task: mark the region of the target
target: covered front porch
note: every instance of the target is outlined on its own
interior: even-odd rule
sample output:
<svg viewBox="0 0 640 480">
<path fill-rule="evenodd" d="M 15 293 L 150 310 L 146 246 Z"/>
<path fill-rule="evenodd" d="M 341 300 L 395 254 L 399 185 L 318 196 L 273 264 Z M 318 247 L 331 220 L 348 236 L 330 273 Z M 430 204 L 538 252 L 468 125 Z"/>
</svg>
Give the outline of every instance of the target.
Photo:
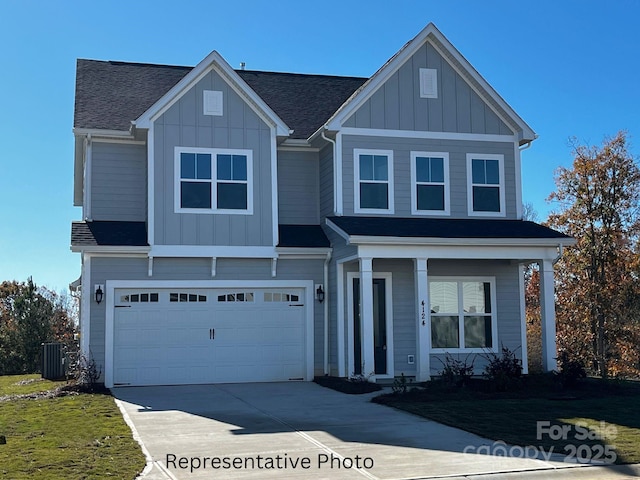
<svg viewBox="0 0 640 480">
<path fill-rule="evenodd" d="M 573 239 L 531 222 L 500 220 L 484 221 L 485 224 L 501 223 L 500 228 L 478 230 L 475 237 L 452 236 L 452 227 L 474 227 L 475 220 L 436 220 L 441 226 L 436 230 L 426 231 L 413 221 L 412 235 L 408 235 L 406 221 L 421 220 L 424 228 L 425 219 L 400 219 L 352 217 L 331 217 L 326 223 L 341 239 L 344 248 L 335 250 L 347 253 L 334 259 L 336 347 L 332 370 L 342 377 L 360 375 L 370 381 L 379 381 L 403 374 L 424 382 L 442 370 L 445 355 L 449 354 L 461 359 L 478 358 L 476 374 L 481 372 L 482 357 L 490 352 L 499 352 L 503 345 L 516 352 L 522 357 L 525 374 L 527 370 L 526 331 L 524 300 L 524 267 L 531 262 L 539 263 L 541 282 L 540 295 L 542 322 L 543 368 L 548 371 L 556 369 L 554 278 L 554 264 L 565 245 L 573 244 Z M 507 237 L 504 222 L 509 222 L 514 236 Z M 529 237 L 523 237 L 523 226 Z"/>
</svg>

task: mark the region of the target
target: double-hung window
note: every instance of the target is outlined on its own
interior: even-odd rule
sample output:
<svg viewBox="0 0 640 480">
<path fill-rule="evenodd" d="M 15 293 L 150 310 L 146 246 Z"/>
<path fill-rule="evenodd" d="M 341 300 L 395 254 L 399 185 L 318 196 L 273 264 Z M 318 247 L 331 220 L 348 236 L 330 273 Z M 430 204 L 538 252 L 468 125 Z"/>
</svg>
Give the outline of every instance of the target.
<svg viewBox="0 0 640 480">
<path fill-rule="evenodd" d="M 231 150 L 176 147 L 175 156 L 175 212 L 193 213 L 251 214 L 253 209 L 252 188 L 252 152 L 248 150 Z"/>
<path fill-rule="evenodd" d="M 495 350 L 497 340 L 495 302 L 495 281 L 492 277 L 484 278 L 441 278 L 433 277 L 429 283 L 429 293 L 431 332 L 431 349 L 437 352 L 478 351 Z"/>
<path fill-rule="evenodd" d="M 492 154 L 467 154 L 468 196 L 468 210 L 471 215 L 505 216 L 505 208 L 504 156 Z"/>
<path fill-rule="evenodd" d="M 448 153 L 438 152 L 411 152 L 411 170 L 412 188 L 411 192 L 412 214 L 417 215 L 448 215 L 450 211 L 449 194 L 449 158 Z"/>
<path fill-rule="evenodd" d="M 354 149 L 354 213 L 394 213 L 393 167 L 393 152 L 381 150 L 366 150 Z"/>
</svg>

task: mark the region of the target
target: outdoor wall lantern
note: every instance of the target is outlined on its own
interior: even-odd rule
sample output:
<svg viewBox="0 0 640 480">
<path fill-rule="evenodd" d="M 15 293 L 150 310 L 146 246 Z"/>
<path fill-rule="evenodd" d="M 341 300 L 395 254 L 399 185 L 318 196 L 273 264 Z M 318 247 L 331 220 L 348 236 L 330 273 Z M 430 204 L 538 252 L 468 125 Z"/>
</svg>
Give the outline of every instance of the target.
<svg viewBox="0 0 640 480">
<path fill-rule="evenodd" d="M 325 293 L 323 289 L 322 284 L 318 284 L 316 290 L 316 299 L 321 303 L 323 302 L 325 297 Z"/>
<path fill-rule="evenodd" d="M 100 304 L 102 301 L 104 297 L 104 292 L 102 288 L 102 285 L 95 285 L 95 300 L 97 304 Z"/>
</svg>

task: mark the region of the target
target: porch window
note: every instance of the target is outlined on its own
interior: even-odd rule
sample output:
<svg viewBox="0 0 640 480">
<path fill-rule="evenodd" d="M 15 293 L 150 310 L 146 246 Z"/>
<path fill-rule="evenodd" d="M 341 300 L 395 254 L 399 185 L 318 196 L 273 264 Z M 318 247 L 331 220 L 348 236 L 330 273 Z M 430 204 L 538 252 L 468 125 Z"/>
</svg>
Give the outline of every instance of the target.
<svg viewBox="0 0 640 480">
<path fill-rule="evenodd" d="M 433 279 L 429 285 L 431 329 L 431 346 L 433 350 L 440 351 L 481 351 L 494 349 L 496 338 L 496 321 L 494 299 L 495 282 L 493 278 L 466 278 L 462 279 Z"/>
<path fill-rule="evenodd" d="M 253 209 L 252 203 L 252 152 L 248 150 L 228 150 L 176 147 L 175 162 L 176 179 L 175 184 L 175 211 L 182 213 L 213 213 L 236 214 L 251 214 Z"/>
<path fill-rule="evenodd" d="M 503 155 L 476 154 L 467 154 L 468 190 L 468 201 L 469 215 L 505 216 L 504 170 L 503 169 L 504 159 Z"/>
<path fill-rule="evenodd" d="M 389 151 L 373 150 L 369 151 L 354 149 L 354 213 L 393 213 L 393 152 Z"/>
<path fill-rule="evenodd" d="M 449 204 L 449 158 L 448 153 L 438 152 L 411 152 L 411 167 L 412 189 L 411 193 L 412 203 L 412 214 L 447 215 L 450 209 Z"/>
</svg>

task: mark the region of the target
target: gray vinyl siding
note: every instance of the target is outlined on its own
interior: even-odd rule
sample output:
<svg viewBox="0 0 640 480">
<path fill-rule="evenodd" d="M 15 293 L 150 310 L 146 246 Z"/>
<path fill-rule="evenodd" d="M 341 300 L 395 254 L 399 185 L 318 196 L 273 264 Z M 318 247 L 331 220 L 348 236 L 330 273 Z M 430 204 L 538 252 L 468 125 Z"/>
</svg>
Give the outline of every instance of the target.
<svg viewBox="0 0 640 480">
<path fill-rule="evenodd" d="M 389 150 L 393 151 L 394 215 L 405 217 L 411 216 L 411 177 L 410 160 L 412 151 L 441 152 L 449 152 L 451 218 L 468 218 L 467 194 L 467 153 L 486 154 L 500 154 L 504 156 L 505 200 L 506 218 L 517 218 L 516 207 L 517 202 L 516 187 L 516 171 L 513 142 L 499 142 L 413 139 L 392 137 L 373 137 L 345 135 L 342 142 L 343 146 L 342 152 L 343 192 L 344 215 L 354 215 L 354 163 L 353 152 L 355 148 Z"/>
<path fill-rule="evenodd" d="M 334 211 L 334 170 L 333 145 L 329 144 L 322 149 L 320 153 L 319 189 L 320 201 L 320 214 L 321 218 L 328 216 L 333 215 Z"/>
<path fill-rule="evenodd" d="M 273 245 L 271 166 L 271 146 L 272 134 L 269 127 L 218 74 L 212 71 L 205 76 L 154 122 L 154 169 L 155 243 L 162 245 L 223 245 L 248 246 Z M 253 151 L 253 206 L 253 215 L 233 215 L 202 213 L 175 213 L 174 200 L 175 173 L 174 168 L 175 146 L 185 147 L 247 149 Z M 203 115 L 203 90 L 223 91 L 223 116 Z"/>
<path fill-rule="evenodd" d="M 499 261 L 429 260 L 428 265 L 428 277 L 447 276 L 495 277 L 497 322 L 498 344 L 495 348 L 500 349 L 503 345 L 515 351 L 518 357 L 522 356 L 521 324 L 520 317 L 519 273 L 518 266 L 507 261 Z M 394 349 L 394 375 L 415 376 L 415 365 L 408 364 L 408 355 L 417 355 L 416 342 L 418 315 L 418 306 L 416 302 L 414 262 L 410 259 L 373 259 L 374 278 L 376 273 L 389 272 L 392 276 L 393 319 L 386 319 L 393 321 Z M 347 279 L 347 272 L 358 272 L 359 268 L 357 261 L 346 264 L 344 268 L 345 304 L 345 330 L 344 334 L 346 340 L 349 317 L 347 295 L 351 294 Z M 451 356 L 474 363 L 476 374 L 481 374 L 487 361 L 482 354 L 459 353 Z M 445 355 L 430 354 L 431 375 L 438 375 L 442 370 Z M 331 316 L 331 339 L 336 338 L 334 331 L 337 312 L 334 299 L 332 303 Z M 336 365 L 337 359 L 335 341 L 331 345 L 331 364 Z M 348 364 L 346 372 L 349 376 L 353 367 Z M 348 358 L 347 352 L 350 346 L 345 343 L 345 358 Z"/>
<path fill-rule="evenodd" d="M 512 131 L 493 111 L 437 51 L 430 43 L 426 43 L 411 57 L 345 122 L 344 126 L 360 128 L 406 130 L 422 131 L 512 135 Z M 437 98 L 420 98 L 419 68 L 437 69 L 438 94 Z"/>
<path fill-rule="evenodd" d="M 278 216 L 280 224 L 319 224 L 319 161 L 317 152 L 304 152 L 278 151 Z"/>
<path fill-rule="evenodd" d="M 433 260 L 428 263 L 428 273 L 430 277 L 439 276 L 491 276 L 495 277 L 498 339 L 498 345 L 494 346 L 499 351 L 503 345 L 516 352 L 518 357 L 522 358 L 522 346 L 520 312 L 519 273 L 518 265 L 505 261 L 455 261 Z M 452 356 L 461 360 L 467 359 L 468 363 L 474 362 L 474 373 L 481 374 L 487 362 L 485 354 L 469 354 L 461 353 Z M 431 375 L 437 375 L 442 369 L 445 355 L 431 355 Z"/>
<path fill-rule="evenodd" d="M 88 284 L 104 284 L 110 280 L 142 280 L 146 281 L 165 280 L 271 280 L 313 281 L 315 285 L 323 282 L 324 260 L 279 260 L 277 264 L 277 275 L 274 279 L 271 275 L 271 261 L 267 259 L 238 259 L 220 258 L 217 262 L 216 276 L 211 278 L 211 260 L 206 258 L 154 258 L 153 277 L 148 277 L 148 259 L 140 257 L 94 257 L 91 261 L 90 277 L 82 280 Z M 96 304 L 92 300 L 90 314 L 90 353 L 104 373 L 105 351 L 105 325 L 106 303 Z M 308 307 L 314 309 L 314 373 L 319 375 L 323 373 L 324 309 L 315 301 Z"/>
<path fill-rule="evenodd" d="M 142 145 L 114 143 L 101 143 L 93 140 L 92 145 L 91 170 L 91 215 L 93 220 L 114 221 L 145 221 L 147 213 L 147 185 L 146 162 L 146 147 Z"/>
</svg>

